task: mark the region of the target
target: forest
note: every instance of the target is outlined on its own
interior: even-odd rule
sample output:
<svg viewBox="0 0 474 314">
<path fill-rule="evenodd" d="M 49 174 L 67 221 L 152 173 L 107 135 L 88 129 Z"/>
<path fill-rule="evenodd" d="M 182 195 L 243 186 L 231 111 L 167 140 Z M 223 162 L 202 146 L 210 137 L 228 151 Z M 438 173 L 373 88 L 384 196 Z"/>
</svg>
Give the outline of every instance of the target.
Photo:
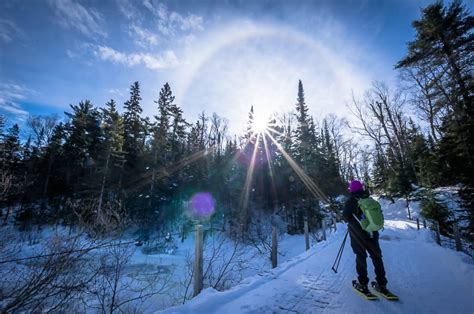
<svg viewBox="0 0 474 314">
<path fill-rule="evenodd" d="M 233 135 L 228 132 L 228 120 L 217 113 L 201 113 L 195 122 L 185 120 L 168 82 L 161 88 L 155 102 L 156 114 L 152 117 L 142 117 L 142 100 L 139 81 L 130 85 L 130 98 L 121 106 L 113 100 L 98 106 L 87 100 L 71 105 L 65 116 L 30 116 L 24 127 L 28 135 L 26 139 L 20 138 L 20 126 L 16 124 L 6 128 L 7 118 L 0 116 L 0 152 L 1 166 L 0 199 L 4 224 L 12 216 L 23 229 L 45 224 L 79 225 L 96 234 L 107 234 L 133 226 L 141 226 L 145 233 L 151 230 L 172 229 L 176 220 L 210 219 L 229 225 L 232 232 L 246 232 L 255 212 L 278 213 L 289 223 L 289 232 L 301 232 L 303 219 L 308 218 L 313 226 L 317 224 L 323 202 L 337 208 L 337 197 L 346 193 L 347 182 L 354 178 L 361 179 L 370 191 L 391 196 L 407 196 L 418 187 L 424 187 L 423 208 L 426 215 L 443 223 L 452 218 L 442 204 L 437 203 L 431 192 L 435 187 L 459 184 L 471 236 L 473 231 L 473 171 L 474 116 L 472 103 L 473 91 L 473 18 L 459 1 L 446 6 L 437 3 L 423 9 L 421 19 L 412 22 L 417 35 L 407 46 L 406 56 L 394 66 L 400 77 L 396 87 L 377 80 L 361 99 L 354 96 L 349 106 L 356 124 L 338 116 L 314 117 L 308 114 L 310 104 L 318 105 L 318 99 L 305 99 L 303 82 L 299 81 L 293 111 L 274 114 L 260 130 L 253 116 L 253 105 L 249 104 L 248 122 L 245 134 Z M 208 192 L 215 203 L 215 211 L 208 218 L 188 210 L 190 201 L 197 192 Z M 312 179 L 317 190 L 308 188 L 304 175 Z"/>
</svg>

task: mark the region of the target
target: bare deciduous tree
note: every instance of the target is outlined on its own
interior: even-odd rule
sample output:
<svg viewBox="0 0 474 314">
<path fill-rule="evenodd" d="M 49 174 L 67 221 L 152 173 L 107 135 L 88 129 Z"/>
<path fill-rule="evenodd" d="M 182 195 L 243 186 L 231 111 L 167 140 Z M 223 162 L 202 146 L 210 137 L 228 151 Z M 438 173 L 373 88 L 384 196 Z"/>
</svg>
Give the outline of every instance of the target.
<svg viewBox="0 0 474 314">
<path fill-rule="evenodd" d="M 42 116 L 35 116 L 33 115 L 28 117 L 27 124 L 31 130 L 34 136 L 34 141 L 35 145 L 39 148 L 41 147 L 45 147 L 49 142 L 53 133 L 54 127 L 56 126 L 58 119 L 58 115 Z"/>
</svg>

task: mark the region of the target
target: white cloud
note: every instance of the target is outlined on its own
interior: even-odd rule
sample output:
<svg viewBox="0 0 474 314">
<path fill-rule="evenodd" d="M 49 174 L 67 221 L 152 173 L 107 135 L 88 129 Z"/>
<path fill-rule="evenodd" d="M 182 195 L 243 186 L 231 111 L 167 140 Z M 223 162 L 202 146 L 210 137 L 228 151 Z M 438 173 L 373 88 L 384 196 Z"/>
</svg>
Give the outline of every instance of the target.
<svg viewBox="0 0 474 314">
<path fill-rule="evenodd" d="M 0 110 L 5 111 L 12 114 L 17 115 L 23 116 L 28 115 L 28 112 L 22 109 L 21 106 L 16 103 L 12 102 L 6 101 L 5 100 L 0 98 Z"/>
<path fill-rule="evenodd" d="M 115 88 L 111 88 L 107 91 L 111 94 L 122 96 L 126 94 L 125 93 L 124 90 L 119 89 Z"/>
<path fill-rule="evenodd" d="M 165 4 L 154 1 L 148 0 L 144 0 L 143 4 L 157 19 L 157 24 L 158 28 L 162 34 L 168 36 L 172 36 L 176 35 L 178 31 L 201 31 L 204 29 L 203 24 L 203 17 L 193 14 L 188 14 L 185 16 L 175 11 L 170 11 Z"/>
<path fill-rule="evenodd" d="M 183 15 L 177 12 L 170 10 L 164 3 L 154 0 L 142 0 L 141 6 L 137 6 L 137 2 L 129 0 L 116 0 L 117 5 L 121 13 L 129 22 L 128 34 L 134 41 L 136 45 L 142 48 L 150 49 L 160 45 L 166 44 L 170 40 L 176 41 L 186 46 L 190 45 L 194 38 L 193 32 L 204 30 L 202 17 L 194 14 Z M 139 11 L 145 7 L 145 12 Z M 146 15 L 151 13 L 151 19 Z M 148 27 L 150 23 L 155 27 Z"/>
<path fill-rule="evenodd" d="M 169 19 L 171 23 L 179 25 L 180 29 L 184 31 L 189 31 L 187 30 L 195 31 L 199 31 L 203 30 L 203 19 L 201 16 L 193 15 L 195 14 L 190 14 L 185 17 L 173 11 L 169 17 Z"/>
<path fill-rule="evenodd" d="M 12 114 L 17 115 L 24 116 L 29 113 L 23 109 L 18 102 L 18 100 L 26 99 L 29 94 L 33 93 L 33 91 L 21 85 L 16 84 L 12 83 L 0 83 L 0 110 Z"/>
<path fill-rule="evenodd" d="M 140 18 L 140 13 L 139 11 L 133 4 L 130 0 L 116 0 L 116 2 L 118 6 L 120 11 L 127 19 L 132 20 L 136 20 Z"/>
<path fill-rule="evenodd" d="M 104 29 L 104 20 L 101 14 L 93 8 L 88 8 L 73 0 L 49 0 L 50 3 L 55 13 L 57 21 L 62 27 L 69 29 L 75 29 L 83 34 L 87 36 L 94 37 L 99 36 L 106 37 L 107 33 Z"/>
<path fill-rule="evenodd" d="M 159 55 L 154 55 L 146 53 L 133 53 L 127 54 L 106 46 L 98 46 L 96 51 L 94 52 L 97 56 L 103 60 L 111 61 L 115 63 L 131 66 L 143 65 L 148 68 L 154 70 L 158 70 L 175 67 L 179 65 L 179 61 L 175 54 L 172 50 L 166 50 L 163 54 Z"/>
<path fill-rule="evenodd" d="M 0 99 L 6 100 L 10 100 L 13 99 L 18 100 L 25 99 L 29 94 L 34 93 L 34 91 L 22 85 L 11 83 L 0 83 Z"/>
<path fill-rule="evenodd" d="M 15 38 L 19 37 L 20 38 L 24 37 L 24 34 L 14 22 L 10 20 L 2 18 L 0 18 L 0 42 L 8 43 L 12 42 Z"/>
<path fill-rule="evenodd" d="M 186 48 L 190 47 L 192 44 L 196 42 L 196 36 L 192 34 L 190 34 L 183 37 L 179 40 Z"/>
<path fill-rule="evenodd" d="M 146 29 L 139 26 L 133 23 L 130 27 L 130 36 L 135 39 L 135 41 L 138 45 L 142 47 L 155 46 L 157 45 L 159 41 L 157 35 L 151 32 Z"/>
</svg>

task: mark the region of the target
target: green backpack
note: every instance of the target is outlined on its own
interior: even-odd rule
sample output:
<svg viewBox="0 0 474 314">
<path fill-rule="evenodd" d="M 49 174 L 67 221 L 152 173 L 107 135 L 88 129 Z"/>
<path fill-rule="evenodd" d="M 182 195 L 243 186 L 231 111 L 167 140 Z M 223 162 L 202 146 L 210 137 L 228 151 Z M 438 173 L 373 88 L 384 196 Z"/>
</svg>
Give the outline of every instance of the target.
<svg viewBox="0 0 474 314">
<path fill-rule="evenodd" d="M 384 223 L 384 219 L 382 211 L 381 206 L 376 200 L 370 197 L 366 197 L 368 198 L 363 198 L 358 200 L 358 204 L 361 210 L 362 210 L 363 216 L 360 222 L 362 229 L 368 232 L 378 231 L 383 228 Z"/>
</svg>

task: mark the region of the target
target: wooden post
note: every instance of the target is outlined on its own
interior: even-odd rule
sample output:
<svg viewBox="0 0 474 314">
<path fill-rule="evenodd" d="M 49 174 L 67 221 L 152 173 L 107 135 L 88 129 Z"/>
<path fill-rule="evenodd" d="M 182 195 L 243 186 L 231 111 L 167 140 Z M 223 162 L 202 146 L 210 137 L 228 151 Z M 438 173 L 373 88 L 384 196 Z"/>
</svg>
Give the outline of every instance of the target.
<svg viewBox="0 0 474 314">
<path fill-rule="evenodd" d="M 437 243 L 441 246 L 440 230 L 439 222 L 437 221 L 435 221 L 436 233 L 436 237 Z"/>
<path fill-rule="evenodd" d="M 459 229 L 457 223 L 458 222 L 454 222 L 453 225 L 453 229 L 455 240 L 456 246 L 456 250 L 458 251 L 462 251 L 462 246 Z"/>
<path fill-rule="evenodd" d="M 185 224 L 183 224 L 182 227 L 182 231 L 181 242 L 183 243 L 185 239 L 185 234 L 186 236 L 185 231 L 186 231 L 185 228 Z"/>
<path fill-rule="evenodd" d="M 193 296 L 196 296 L 201 292 L 203 285 L 203 234 L 202 225 L 196 225 L 195 251 L 195 255 L 194 278 L 194 292 Z"/>
<path fill-rule="evenodd" d="M 427 224 L 425 219 L 423 219 L 423 225 L 425 229 L 427 228 Z"/>
<path fill-rule="evenodd" d="M 276 227 L 273 227 L 272 234 L 272 247 L 271 254 L 272 268 L 276 268 L 277 266 L 277 246 L 278 248 L 277 239 L 277 231 Z"/>
<path fill-rule="evenodd" d="M 321 222 L 323 233 L 323 239 L 325 242 L 327 238 L 326 235 L 326 224 L 324 220 L 321 221 Z"/>
<path fill-rule="evenodd" d="M 222 229 L 222 230 L 220 231 L 225 232 L 225 227 L 226 223 L 225 218 L 225 214 L 222 215 L 223 220 Z"/>
<path fill-rule="evenodd" d="M 335 217 L 332 218 L 332 219 L 334 226 L 334 231 L 337 231 L 337 222 Z"/>
<path fill-rule="evenodd" d="M 408 200 L 407 199 L 407 203 L 408 215 L 408 219 L 411 220 L 412 220 L 410 208 Z"/>
<path fill-rule="evenodd" d="M 309 231 L 308 222 L 306 219 L 304 222 L 305 241 L 306 246 L 306 250 L 307 252 L 310 248 L 309 235 Z"/>
<path fill-rule="evenodd" d="M 417 230 L 420 230 L 420 224 L 418 216 L 416 219 L 417 225 Z"/>
</svg>

